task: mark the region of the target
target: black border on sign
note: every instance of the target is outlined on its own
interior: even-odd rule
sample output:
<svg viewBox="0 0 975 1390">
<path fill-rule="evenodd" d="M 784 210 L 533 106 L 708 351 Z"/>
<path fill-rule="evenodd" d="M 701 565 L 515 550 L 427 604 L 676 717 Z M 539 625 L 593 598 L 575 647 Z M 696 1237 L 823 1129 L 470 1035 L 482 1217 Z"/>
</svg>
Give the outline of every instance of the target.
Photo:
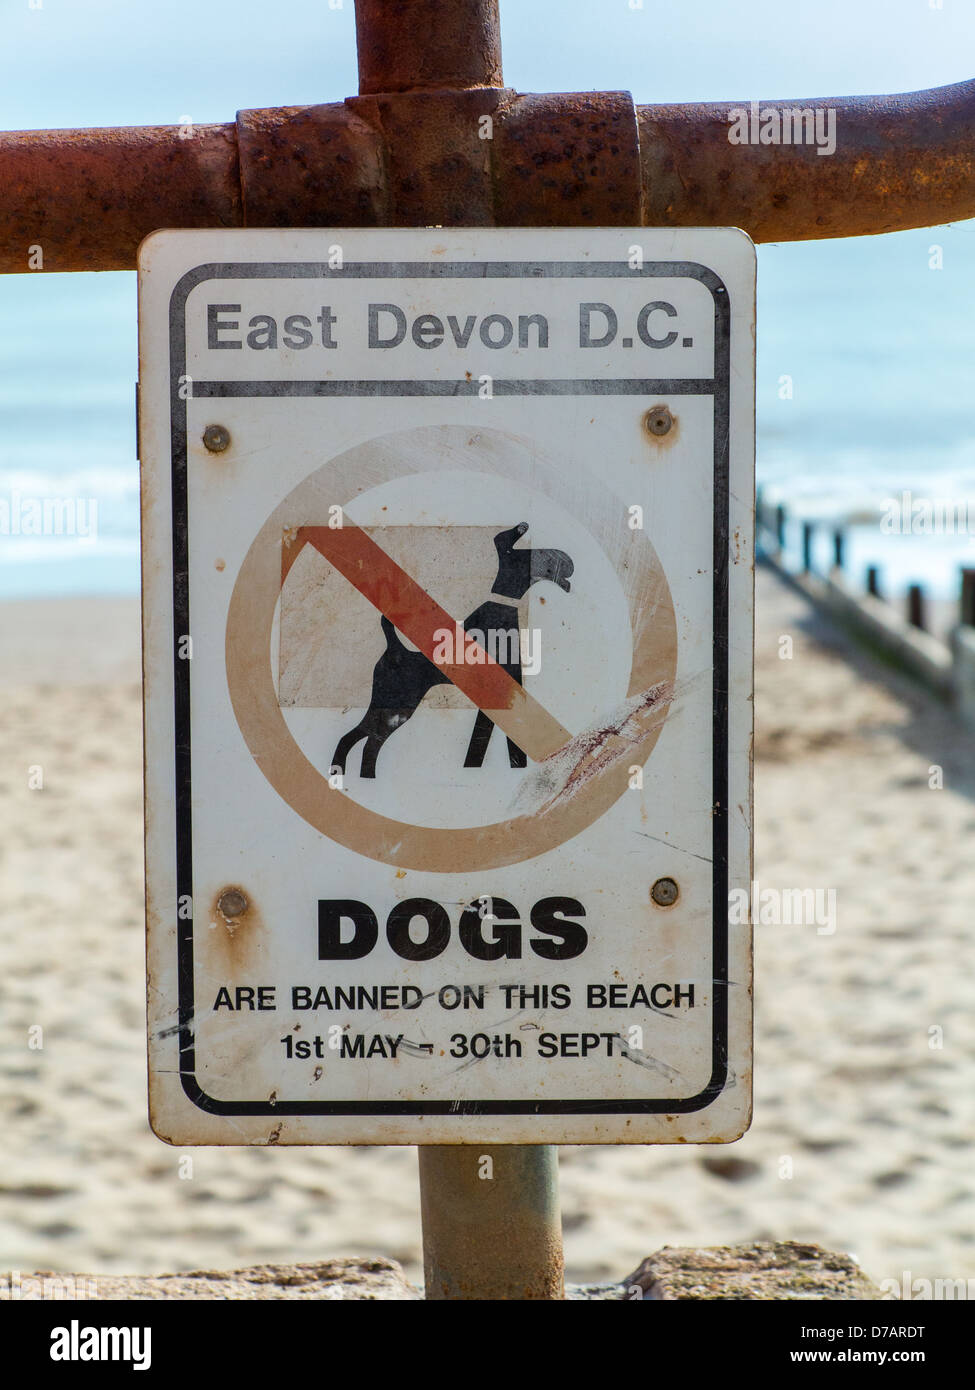
<svg viewBox="0 0 975 1390">
<path fill-rule="evenodd" d="M 623 262 L 528 262 L 358 262 L 335 268 L 318 262 L 216 263 L 201 265 L 183 275 L 171 294 L 169 314 L 172 478 L 175 741 L 175 818 L 178 901 L 192 900 L 190 662 L 178 656 L 179 636 L 190 633 L 187 486 L 187 405 L 180 389 L 186 362 L 185 307 L 190 292 L 208 279 L 296 279 L 687 278 L 699 281 L 711 292 L 714 303 L 714 376 L 708 379 L 492 380 L 494 395 L 557 394 L 713 395 L 713 568 L 712 801 L 713 805 L 712 916 L 712 1077 L 701 1093 L 684 1099 L 597 1100 L 363 1101 L 222 1101 L 208 1095 L 197 1082 L 194 1031 L 193 920 L 177 920 L 179 1019 L 179 1071 L 184 1093 L 199 1108 L 211 1114 L 283 1116 L 328 1115 L 678 1114 L 702 1110 L 723 1091 L 728 1074 L 728 725 L 730 302 L 727 288 L 713 271 L 694 261 L 647 262 L 638 270 Z M 193 381 L 193 397 L 303 396 L 477 395 L 477 381 Z"/>
</svg>

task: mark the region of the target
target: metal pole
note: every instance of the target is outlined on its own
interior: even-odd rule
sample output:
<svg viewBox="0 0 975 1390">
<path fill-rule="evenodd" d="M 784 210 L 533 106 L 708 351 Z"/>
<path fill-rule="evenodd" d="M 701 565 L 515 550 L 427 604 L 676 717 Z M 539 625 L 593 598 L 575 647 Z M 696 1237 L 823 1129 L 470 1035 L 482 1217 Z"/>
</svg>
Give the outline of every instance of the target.
<svg viewBox="0 0 975 1390">
<path fill-rule="evenodd" d="M 550 1145 L 507 1145 L 490 1147 L 461 1145 L 419 1147 L 419 1164 L 426 1300 L 561 1300 L 564 1296 L 564 1268 L 557 1182 L 557 1147 Z"/>
<path fill-rule="evenodd" d="M 647 194 L 646 223 L 655 226 L 737 225 L 746 228 L 754 241 L 808 239 L 867 234 L 968 217 L 975 189 L 970 171 L 975 129 L 975 80 L 948 87 L 897 95 L 796 99 L 769 103 L 772 107 L 835 111 L 837 142 L 832 158 L 808 158 L 808 148 L 784 143 L 739 145 L 729 141 L 731 111 L 748 112 L 748 100 L 638 107 L 641 157 Z"/>
<path fill-rule="evenodd" d="M 557 1149 L 551 1145 L 490 1147 L 464 1144 L 420 1147 L 418 1151 L 426 1294 L 428 1300 L 556 1300 L 564 1298 L 562 1241 L 557 1179 Z M 355 0 L 361 95 L 428 92 L 429 120 L 440 126 L 445 116 L 433 98 L 444 89 L 502 88 L 498 0 L 412 0 L 392 6 L 387 0 Z M 410 135 L 404 175 L 414 192 L 416 218 L 422 221 L 464 222 L 437 201 L 437 189 L 420 172 L 425 160 L 438 168 L 443 156 L 430 132 L 419 129 L 420 108 L 411 105 L 404 119 Z M 463 171 L 456 159 L 451 161 L 454 181 L 463 189 Z M 466 111 L 470 130 L 476 129 L 477 106 Z M 383 119 L 393 130 L 397 122 L 387 110 Z M 465 215 L 471 220 L 471 193 Z M 475 214 L 473 221 L 492 220 Z M 476 152 L 483 157 L 483 141 Z"/>
<path fill-rule="evenodd" d="M 831 159 L 816 159 L 803 143 L 737 145 L 729 141 L 729 104 L 635 106 L 626 92 L 521 95 L 504 90 L 494 0 L 360 0 L 356 12 L 362 96 L 342 102 L 239 112 L 236 124 L 0 132 L 0 274 L 28 272 L 40 246 L 45 271 L 133 269 L 138 242 L 159 227 L 450 225 L 441 209 L 461 206 L 455 225 L 741 226 L 758 242 L 876 234 L 975 216 L 975 81 L 905 95 L 788 101 L 775 106 L 835 112 L 840 141 Z M 481 138 L 481 116 L 491 116 L 493 138 Z"/>
<path fill-rule="evenodd" d="M 503 82 L 498 0 L 437 0 L 400 0 L 395 5 L 386 0 L 355 0 L 360 95 L 370 94 L 484 87 L 502 88 Z"/>
</svg>

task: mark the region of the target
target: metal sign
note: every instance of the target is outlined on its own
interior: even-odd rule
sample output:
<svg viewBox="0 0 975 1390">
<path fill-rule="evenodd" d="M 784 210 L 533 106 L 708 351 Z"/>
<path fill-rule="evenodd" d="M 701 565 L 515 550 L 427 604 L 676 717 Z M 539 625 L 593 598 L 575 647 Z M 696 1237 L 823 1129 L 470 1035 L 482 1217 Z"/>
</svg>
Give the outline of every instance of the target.
<svg viewBox="0 0 975 1390">
<path fill-rule="evenodd" d="M 160 1138 L 190 1143 L 565 1143 L 733 1140 L 747 1127 L 750 1105 L 750 945 L 747 925 L 729 925 L 728 890 L 750 884 L 754 249 L 735 229 L 668 231 L 641 229 L 158 232 L 139 252 L 151 1117 Z"/>
</svg>

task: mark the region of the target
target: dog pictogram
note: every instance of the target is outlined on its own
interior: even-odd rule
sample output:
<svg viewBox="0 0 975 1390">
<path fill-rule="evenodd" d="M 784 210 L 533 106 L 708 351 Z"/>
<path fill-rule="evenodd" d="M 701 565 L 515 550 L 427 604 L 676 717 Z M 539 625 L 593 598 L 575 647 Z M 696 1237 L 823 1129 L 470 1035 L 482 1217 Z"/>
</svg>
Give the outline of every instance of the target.
<svg viewBox="0 0 975 1390">
<path fill-rule="evenodd" d="M 405 647 L 390 619 L 384 613 L 379 618 L 387 646 L 374 668 L 369 708 L 358 724 L 341 738 L 333 754 L 332 767 L 344 774 L 349 752 L 365 739 L 361 762 L 361 777 L 375 778 L 377 757 L 388 737 L 409 720 L 430 688 L 450 681 L 450 676 L 423 652 Z M 564 551 L 548 548 L 514 548 L 530 527 L 523 522 L 494 536 L 499 568 L 491 592 L 495 596 L 474 609 L 462 623 L 465 633 L 493 633 L 507 639 L 494 644 L 501 654 L 500 664 L 518 685 L 522 684 L 518 610 L 514 603 L 497 602 L 497 598 L 520 600 L 536 582 L 549 581 L 569 592 L 574 563 Z M 482 767 L 495 724 L 482 708 L 478 708 L 464 763 L 464 767 Z M 525 767 L 528 761 L 524 752 L 509 736 L 507 741 L 510 767 Z"/>
</svg>

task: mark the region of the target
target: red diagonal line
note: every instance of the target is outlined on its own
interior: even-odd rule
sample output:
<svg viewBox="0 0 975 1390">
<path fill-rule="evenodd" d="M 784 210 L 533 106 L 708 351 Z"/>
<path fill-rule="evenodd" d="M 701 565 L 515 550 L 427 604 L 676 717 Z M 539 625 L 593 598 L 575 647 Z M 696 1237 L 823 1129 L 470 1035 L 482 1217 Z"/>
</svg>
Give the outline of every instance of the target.
<svg viewBox="0 0 975 1390">
<path fill-rule="evenodd" d="M 286 535 L 282 551 L 282 586 L 303 545 L 310 544 L 361 593 L 465 695 L 480 708 L 534 760 L 539 761 L 561 748 L 572 735 L 475 641 L 464 634 L 463 627 L 406 572 L 361 528 L 344 520 L 342 527 L 308 526 Z M 440 642 L 435 634 L 450 631 L 454 641 L 454 656 L 477 653 L 477 665 L 463 660 L 449 663 L 434 657 Z"/>
</svg>

